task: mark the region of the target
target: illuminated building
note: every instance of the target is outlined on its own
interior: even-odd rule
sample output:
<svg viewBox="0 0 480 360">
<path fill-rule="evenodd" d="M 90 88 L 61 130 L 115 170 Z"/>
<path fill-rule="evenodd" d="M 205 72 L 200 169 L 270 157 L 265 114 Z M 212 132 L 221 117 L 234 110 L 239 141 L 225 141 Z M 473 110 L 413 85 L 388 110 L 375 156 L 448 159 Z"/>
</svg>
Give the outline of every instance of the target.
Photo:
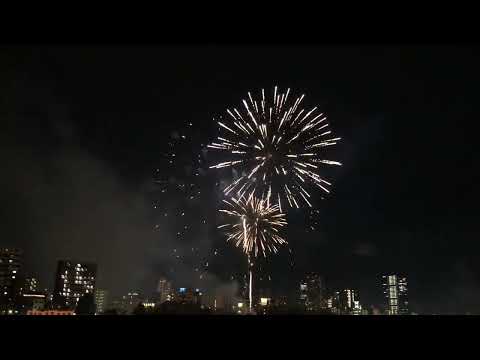
<svg viewBox="0 0 480 360">
<path fill-rule="evenodd" d="M 170 301 L 172 297 L 172 286 L 170 282 L 166 279 L 165 278 L 161 278 L 158 283 L 157 290 L 157 299 L 160 304 L 166 301 Z"/>
<path fill-rule="evenodd" d="M 353 307 L 351 311 L 351 314 L 354 315 L 362 315 L 362 307 L 359 301 L 358 300 L 354 300 L 353 303 Z"/>
<path fill-rule="evenodd" d="M 193 304 L 197 305 L 201 305 L 202 293 L 197 287 L 197 289 L 185 288 L 179 288 L 179 289 L 175 297 L 175 301 L 181 303 Z"/>
<path fill-rule="evenodd" d="M 339 308 L 341 313 L 343 314 L 347 314 L 349 315 L 354 314 L 355 308 L 356 302 L 357 304 L 357 312 L 358 310 L 358 306 L 360 311 L 361 311 L 361 307 L 358 300 L 358 292 L 354 290 L 350 289 L 345 289 L 339 292 Z"/>
<path fill-rule="evenodd" d="M 406 315 L 409 313 L 408 302 L 408 294 L 407 281 L 406 277 L 401 277 L 397 275 L 393 274 L 393 275 L 383 275 L 383 284 L 384 292 L 387 302 L 387 313 L 390 315 Z"/>
<path fill-rule="evenodd" d="M 350 289 L 345 289 L 340 291 L 335 291 L 331 297 L 327 301 L 327 307 L 331 312 L 335 314 L 352 315 L 360 315 L 362 312 L 362 307 L 359 301 L 358 291 Z"/>
<path fill-rule="evenodd" d="M 74 311 L 72 310 L 29 310 L 28 312 L 27 310 L 27 315 L 32 315 L 49 316 L 56 315 L 60 316 L 71 315 L 75 315 Z"/>
<path fill-rule="evenodd" d="M 6 248 L 0 248 L 0 314 L 15 314 L 15 301 L 17 296 L 20 291 L 20 278 L 23 267 L 23 253 L 20 249 Z"/>
<path fill-rule="evenodd" d="M 33 277 L 25 277 L 22 271 L 14 273 L 16 274 L 12 290 L 13 296 L 8 309 L 13 310 L 13 314 L 25 314 L 27 310 L 36 309 L 43 309 L 46 304 L 46 297 L 45 293 L 37 291 L 38 285 L 37 279 Z"/>
<path fill-rule="evenodd" d="M 254 302 L 253 302 L 255 310 L 259 313 L 266 313 L 266 309 L 267 307 L 271 307 L 272 303 L 272 292 L 270 288 L 269 288 L 262 287 L 257 290 L 257 295 L 255 298 Z"/>
<path fill-rule="evenodd" d="M 96 264 L 72 261 L 65 260 L 58 262 L 55 280 L 55 285 L 53 297 L 54 306 L 57 308 L 62 308 L 73 309 L 75 308 L 80 297 L 81 297 L 85 294 L 95 294 L 95 287 L 97 267 Z"/>
<path fill-rule="evenodd" d="M 147 309 L 152 309 L 154 308 L 156 304 L 154 302 L 144 301 L 146 302 L 142 302 L 142 305 Z"/>
<path fill-rule="evenodd" d="M 23 315 L 30 311 L 35 310 L 44 310 L 46 306 L 47 296 L 46 294 L 38 292 L 23 292 L 17 299 L 16 309 L 18 309 L 18 313 Z"/>
<path fill-rule="evenodd" d="M 36 292 L 38 287 L 38 282 L 36 278 L 32 277 L 26 277 L 24 283 L 23 292 Z"/>
<path fill-rule="evenodd" d="M 268 297 L 260 297 L 259 304 L 260 305 L 255 308 L 256 309 L 256 313 L 260 315 L 261 314 L 267 314 L 269 309 L 272 307 L 272 299 Z"/>
<path fill-rule="evenodd" d="M 24 293 L 33 293 L 37 292 L 39 286 L 38 285 L 38 281 L 36 278 L 32 277 L 26 277 L 22 274 L 21 274 L 16 277 L 17 283 L 16 289 L 17 295 L 17 296 L 21 296 Z"/>
<path fill-rule="evenodd" d="M 341 291 L 340 292 L 340 308 L 345 311 L 347 311 L 354 308 L 354 302 L 356 298 L 356 294 L 354 290 L 349 289 L 345 289 Z"/>
<path fill-rule="evenodd" d="M 329 297 L 327 300 L 327 308 L 332 309 L 333 307 L 333 297 Z"/>
<path fill-rule="evenodd" d="M 325 296 L 325 285 L 323 279 L 319 275 L 314 273 L 311 273 L 306 275 L 304 279 L 300 283 L 300 302 L 302 306 L 304 306 L 307 311 L 315 311 L 327 307 Z"/>
<path fill-rule="evenodd" d="M 327 308 L 334 314 L 340 314 L 340 293 L 339 291 L 335 291 L 332 295 L 332 296 L 327 299 Z"/>
<path fill-rule="evenodd" d="M 247 302 L 238 302 L 236 305 L 232 306 L 233 310 L 236 314 L 241 314 L 243 315 L 248 313 L 249 311 Z"/>
<path fill-rule="evenodd" d="M 142 302 L 141 298 L 139 293 L 132 291 L 127 294 L 127 295 L 122 297 L 121 305 L 121 309 L 126 313 L 128 314 L 132 314 L 134 309 Z"/>
<path fill-rule="evenodd" d="M 305 305 L 308 303 L 307 288 L 308 288 L 306 283 L 302 282 L 300 284 L 300 303 Z"/>
<path fill-rule="evenodd" d="M 108 301 L 108 290 L 98 289 L 95 292 L 95 296 L 96 314 L 102 314 L 106 309 L 106 308 Z"/>
<path fill-rule="evenodd" d="M 260 297 L 260 305 L 263 306 L 267 306 L 271 304 L 271 298 L 266 298 L 262 297 L 261 299 Z"/>
</svg>

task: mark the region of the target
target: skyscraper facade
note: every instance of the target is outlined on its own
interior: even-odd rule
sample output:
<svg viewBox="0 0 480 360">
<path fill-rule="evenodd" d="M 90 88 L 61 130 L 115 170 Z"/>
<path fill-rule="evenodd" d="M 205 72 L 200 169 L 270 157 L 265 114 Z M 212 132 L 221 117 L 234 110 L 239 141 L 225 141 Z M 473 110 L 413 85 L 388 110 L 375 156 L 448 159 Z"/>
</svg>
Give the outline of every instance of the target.
<svg viewBox="0 0 480 360">
<path fill-rule="evenodd" d="M 340 291 L 335 291 L 331 297 L 327 301 L 327 305 L 331 312 L 335 314 L 342 315 L 360 315 L 362 312 L 362 307 L 360 303 L 359 298 L 358 291 L 351 289 L 344 289 Z"/>
<path fill-rule="evenodd" d="M 0 313 L 10 314 L 14 313 L 15 301 L 20 291 L 21 273 L 23 269 L 23 253 L 20 249 L 8 248 L 0 248 Z"/>
<path fill-rule="evenodd" d="M 55 278 L 55 287 L 53 297 L 53 301 L 56 308 L 61 308 L 74 309 L 76 306 L 79 299 L 85 294 L 95 294 L 95 288 L 97 269 L 97 265 L 95 264 L 75 261 L 63 260 L 58 262 L 56 275 Z"/>
<path fill-rule="evenodd" d="M 171 300 L 172 292 L 172 284 L 165 278 L 161 278 L 158 283 L 157 290 L 157 302 L 161 304 L 161 303 Z"/>
<path fill-rule="evenodd" d="M 327 306 L 325 294 L 325 284 L 323 279 L 317 273 L 311 273 L 306 275 L 300 283 L 299 289 L 300 291 L 300 295 L 299 299 L 302 306 L 304 306 L 307 311 L 315 311 L 321 309 L 328 307 Z"/>
<path fill-rule="evenodd" d="M 408 297 L 408 286 L 406 277 L 393 274 L 391 275 L 384 275 L 382 284 L 387 304 L 387 313 L 390 315 L 405 315 L 409 314 Z"/>
<path fill-rule="evenodd" d="M 23 282 L 22 293 L 28 293 L 37 292 L 39 287 L 38 284 L 38 280 L 34 277 L 25 277 L 25 279 Z"/>
<path fill-rule="evenodd" d="M 108 290 L 98 289 L 95 292 L 95 297 L 96 313 L 98 314 L 102 314 L 106 309 L 108 302 Z"/>
</svg>

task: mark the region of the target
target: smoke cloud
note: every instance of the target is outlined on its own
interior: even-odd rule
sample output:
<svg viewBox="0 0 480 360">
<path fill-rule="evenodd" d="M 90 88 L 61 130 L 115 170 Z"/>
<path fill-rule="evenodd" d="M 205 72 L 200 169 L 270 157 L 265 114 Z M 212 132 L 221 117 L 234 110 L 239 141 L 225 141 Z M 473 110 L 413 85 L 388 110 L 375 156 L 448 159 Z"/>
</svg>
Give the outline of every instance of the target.
<svg viewBox="0 0 480 360">
<path fill-rule="evenodd" d="M 127 181 L 108 161 L 97 156 L 83 144 L 73 121 L 74 114 L 67 101 L 56 96 L 50 88 L 33 81 L 26 76 L 12 81 L 9 93 L 13 96 L 2 103 L 3 115 L 6 127 L 0 134 L 0 141 L 4 145 L 0 157 L 3 168 L 1 200 L 4 206 L 1 214 L 5 224 L 0 228 L 1 245 L 19 247 L 24 250 L 26 271 L 40 280 L 40 287 L 52 290 L 57 260 L 68 259 L 98 263 L 98 288 L 106 287 L 115 297 L 133 289 L 148 294 L 154 290 L 159 277 L 167 275 L 174 283 L 193 287 L 191 264 L 181 264 L 171 256 L 171 250 L 176 247 L 179 252 L 187 253 L 187 244 L 178 243 L 166 219 L 153 227 L 151 205 L 152 178 L 147 176 L 137 181 Z M 213 275 L 205 282 L 212 290 L 220 286 L 220 291 L 231 293 L 236 285 L 223 282 Z M 212 246 L 208 234 L 199 234 L 195 245 L 206 251 Z"/>
</svg>

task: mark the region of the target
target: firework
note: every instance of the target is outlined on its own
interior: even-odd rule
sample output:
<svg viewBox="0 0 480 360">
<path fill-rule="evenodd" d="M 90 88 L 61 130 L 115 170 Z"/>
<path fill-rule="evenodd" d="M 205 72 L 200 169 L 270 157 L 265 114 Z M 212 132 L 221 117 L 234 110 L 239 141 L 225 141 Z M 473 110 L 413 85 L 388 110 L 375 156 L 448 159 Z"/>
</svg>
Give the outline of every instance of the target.
<svg viewBox="0 0 480 360">
<path fill-rule="evenodd" d="M 280 234 L 280 229 L 287 224 L 284 214 L 279 211 L 278 205 L 270 206 L 265 199 L 259 199 L 252 194 L 246 200 L 243 196 L 238 199 L 222 200 L 229 208 L 223 209 L 219 211 L 227 214 L 231 221 L 218 227 L 226 229 L 227 235 L 227 241 L 233 241 L 237 247 L 240 247 L 247 256 L 249 272 L 249 305 L 250 313 L 252 310 L 253 266 L 252 257 L 256 257 L 261 252 L 265 258 L 270 253 L 276 253 L 280 245 L 288 243 Z"/>
<path fill-rule="evenodd" d="M 226 230 L 227 236 L 227 241 L 232 242 L 238 247 L 242 249 L 247 256 L 256 257 L 261 254 L 265 257 L 270 253 L 276 253 L 279 246 L 288 242 L 280 235 L 280 229 L 287 224 L 284 214 L 279 211 L 278 205 L 268 205 L 266 200 L 257 198 L 252 193 L 246 200 L 243 196 L 238 199 L 222 200 L 227 205 L 227 209 L 222 209 L 219 211 L 228 215 L 230 221 L 218 227 Z"/>
<path fill-rule="evenodd" d="M 261 99 L 256 100 L 248 93 L 249 100 L 243 100 L 242 108 L 227 109 L 228 117 L 217 122 L 222 135 L 207 147 L 226 153 L 228 160 L 209 167 L 217 169 L 229 167 L 235 169 L 240 176 L 224 189 L 225 195 L 242 197 L 246 194 L 254 194 L 258 197 L 267 199 L 267 203 L 276 203 L 282 212 L 282 199 L 291 207 L 299 208 L 303 203 L 312 206 L 309 188 L 313 185 L 328 193 L 328 188 L 331 184 L 320 175 L 323 166 L 342 164 L 338 162 L 323 158 L 325 148 L 335 145 L 340 138 L 334 137 L 328 128 L 327 117 L 316 108 L 308 110 L 302 107 L 303 95 L 294 99 L 290 94 L 290 89 L 281 94 L 275 86 L 272 98 L 266 99 L 264 90 L 261 91 Z"/>
</svg>

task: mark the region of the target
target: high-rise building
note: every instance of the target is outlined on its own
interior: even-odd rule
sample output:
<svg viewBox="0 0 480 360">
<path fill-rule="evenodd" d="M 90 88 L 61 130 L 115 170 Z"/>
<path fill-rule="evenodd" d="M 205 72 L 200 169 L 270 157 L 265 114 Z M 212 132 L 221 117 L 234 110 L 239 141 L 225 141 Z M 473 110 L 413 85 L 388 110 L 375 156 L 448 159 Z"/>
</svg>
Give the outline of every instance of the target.
<svg viewBox="0 0 480 360">
<path fill-rule="evenodd" d="M 81 297 L 85 294 L 94 294 L 95 288 L 97 268 L 97 264 L 65 260 L 63 260 L 58 262 L 55 280 L 55 287 L 53 297 L 53 301 L 56 308 L 64 308 L 73 309 L 75 308 L 80 297 Z"/>
<path fill-rule="evenodd" d="M 160 304 L 166 301 L 167 301 L 171 300 L 172 294 L 172 285 L 167 279 L 163 278 L 161 278 L 158 283 L 157 290 L 157 300 Z"/>
<path fill-rule="evenodd" d="M 332 313 L 337 314 L 340 312 L 339 307 L 339 297 L 340 293 L 339 291 L 335 291 L 327 300 L 327 307 Z"/>
<path fill-rule="evenodd" d="M 38 290 L 38 280 L 35 278 L 30 276 L 26 278 L 24 270 L 19 273 L 17 271 L 14 285 L 14 289 L 13 304 L 9 308 L 14 308 L 14 312 L 20 314 L 25 314 L 27 310 L 31 308 L 35 305 L 36 308 L 40 308 L 41 306 L 45 306 L 46 302 L 46 294 Z"/>
<path fill-rule="evenodd" d="M 304 279 L 300 283 L 300 302 L 302 306 L 304 306 L 307 311 L 315 311 L 327 307 L 325 295 L 325 285 L 324 281 L 317 273 L 311 273 L 306 275 Z"/>
<path fill-rule="evenodd" d="M 21 273 L 23 269 L 23 253 L 20 249 L 8 248 L 0 248 L 0 314 L 3 313 L 10 314 L 14 313 L 15 301 L 20 291 L 20 283 Z"/>
<path fill-rule="evenodd" d="M 22 293 L 32 293 L 37 292 L 39 287 L 38 284 L 38 280 L 34 277 L 25 277 L 22 288 Z"/>
<path fill-rule="evenodd" d="M 390 315 L 406 315 L 409 313 L 408 300 L 408 294 L 407 281 L 406 277 L 401 276 L 395 274 L 391 275 L 383 275 L 383 286 L 384 292 L 387 302 L 387 313 Z"/>
<path fill-rule="evenodd" d="M 364 314 L 362 308 L 362 306 L 358 300 L 354 300 L 353 303 L 353 307 L 351 311 L 351 314 L 354 315 L 362 315 Z"/>
<path fill-rule="evenodd" d="M 327 306 L 333 314 L 352 315 L 359 315 L 362 311 L 362 307 L 359 301 L 358 291 L 349 289 L 344 289 L 340 291 L 335 291 L 331 297 L 327 301 Z"/>
<path fill-rule="evenodd" d="M 339 292 L 339 307 L 342 314 L 346 314 L 350 315 L 354 314 L 359 311 L 361 311 L 361 306 L 359 302 L 359 297 L 357 291 L 352 289 L 345 289 Z"/>
<path fill-rule="evenodd" d="M 343 289 L 345 290 L 340 291 L 339 298 L 339 302 L 340 308 L 343 312 L 347 312 L 352 309 L 353 309 L 356 296 L 355 290 L 347 289 Z"/>
<path fill-rule="evenodd" d="M 96 312 L 97 314 L 101 314 L 106 310 L 108 302 L 108 290 L 98 289 L 95 292 L 95 298 Z"/>
</svg>

